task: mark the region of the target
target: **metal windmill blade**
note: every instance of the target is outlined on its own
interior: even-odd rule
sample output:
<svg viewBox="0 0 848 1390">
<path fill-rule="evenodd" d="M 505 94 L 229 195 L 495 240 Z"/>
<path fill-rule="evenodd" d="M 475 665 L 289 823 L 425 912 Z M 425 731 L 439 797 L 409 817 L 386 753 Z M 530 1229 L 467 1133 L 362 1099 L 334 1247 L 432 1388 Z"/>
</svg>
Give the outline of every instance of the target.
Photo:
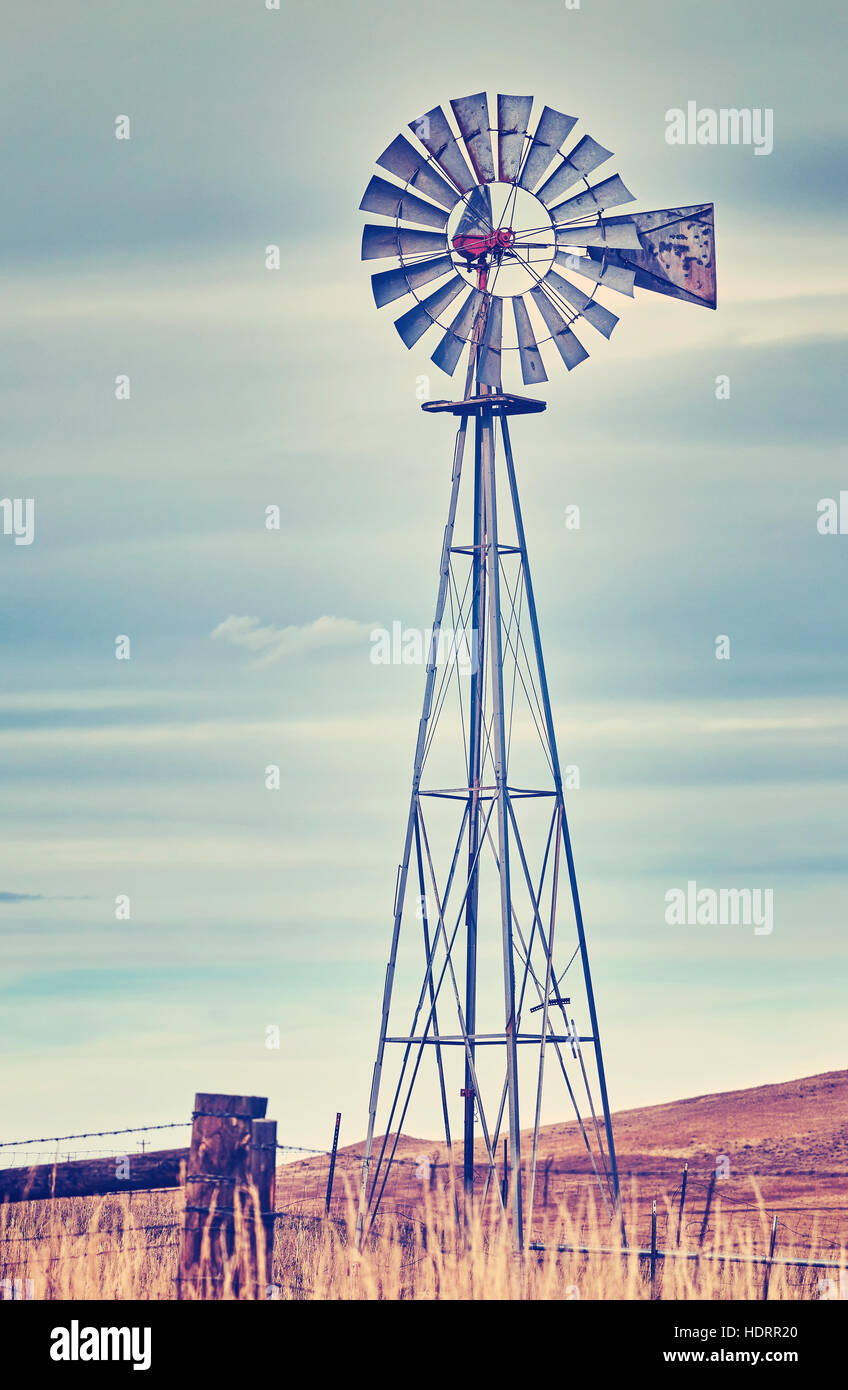
<svg viewBox="0 0 848 1390">
<path fill-rule="evenodd" d="M 461 193 L 469 193 L 477 181 L 468 167 L 458 142 L 441 107 L 437 106 L 423 116 L 410 123 L 409 127 Z"/>
<path fill-rule="evenodd" d="M 503 302 L 501 298 L 494 295 L 490 297 L 485 327 L 481 340 L 478 373 L 478 381 L 493 388 L 500 388 L 501 380 L 502 333 Z"/>
<path fill-rule="evenodd" d="M 514 182 L 518 175 L 524 148 L 528 123 L 533 101 L 533 97 L 511 96 L 498 94 L 497 101 L 498 164 L 498 180 L 505 182 Z"/>
<path fill-rule="evenodd" d="M 531 296 L 550 332 L 554 343 L 566 367 L 570 371 L 590 355 L 573 332 L 568 321 L 552 302 L 541 287 L 537 287 L 531 291 Z"/>
<path fill-rule="evenodd" d="M 439 253 L 445 250 L 447 241 L 444 233 L 429 232 L 392 226 L 380 226 L 373 224 L 366 224 L 363 229 L 361 260 L 394 258 L 413 256 L 426 253 Z"/>
<path fill-rule="evenodd" d="M 548 380 L 535 337 L 524 298 L 520 296 L 513 299 L 513 307 L 523 383 L 530 384 L 534 382 L 543 382 Z"/>
<path fill-rule="evenodd" d="M 599 284 L 632 298 L 635 275 L 635 271 L 623 265 L 612 264 L 602 257 L 596 259 L 557 251 L 554 259 L 556 263 Z"/>
<path fill-rule="evenodd" d="M 577 122 L 577 118 L 566 115 L 546 106 L 540 119 L 530 147 L 525 158 L 518 185 L 531 193 L 539 182 L 565 140 Z"/>
<path fill-rule="evenodd" d="M 474 189 L 466 201 L 465 207 L 456 230 L 456 236 L 467 235 L 485 235 L 491 231 L 493 219 L 490 191 L 486 184 Z"/>
<path fill-rule="evenodd" d="M 412 348 L 433 323 L 437 322 L 439 315 L 465 287 L 465 282 L 458 274 L 451 281 L 420 302 L 395 321 L 397 331 L 408 348 Z"/>
<path fill-rule="evenodd" d="M 614 176 L 581 192 L 549 209 L 555 226 L 599 213 L 632 200 L 634 195 L 628 190 L 619 175 Z"/>
<path fill-rule="evenodd" d="M 459 197 L 457 190 L 442 178 L 403 135 L 399 134 L 375 162 L 382 167 L 450 211 L 455 205 Z"/>
<path fill-rule="evenodd" d="M 473 329 L 483 300 L 483 293 L 476 289 L 470 291 L 431 358 L 447 374 L 452 376 L 469 335 Z"/>
<path fill-rule="evenodd" d="M 488 104 L 485 91 L 470 97 L 451 100 L 451 106 L 478 180 L 484 184 L 494 181 L 495 176 L 489 120 Z"/>
<path fill-rule="evenodd" d="M 563 299 L 595 328 L 608 338 L 619 321 L 618 317 L 554 270 L 550 270 L 542 283 Z"/>
<path fill-rule="evenodd" d="M 402 266 L 394 270 L 379 272 L 372 276 L 372 286 L 375 302 L 378 307 L 395 300 L 429 282 L 452 272 L 454 268 L 452 258 L 448 255 L 442 255 L 434 258 Z"/>
<path fill-rule="evenodd" d="M 397 219 L 440 228 L 447 227 L 449 213 L 435 206 L 378 176 L 374 176 L 370 181 L 360 204 L 360 210 L 373 212 Z"/>
<path fill-rule="evenodd" d="M 560 196 L 612 156 L 612 151 L 606 149 L 588 136 L 584 136 L 539 189 L 536 196 L 549 208 Z"/>
</svg>

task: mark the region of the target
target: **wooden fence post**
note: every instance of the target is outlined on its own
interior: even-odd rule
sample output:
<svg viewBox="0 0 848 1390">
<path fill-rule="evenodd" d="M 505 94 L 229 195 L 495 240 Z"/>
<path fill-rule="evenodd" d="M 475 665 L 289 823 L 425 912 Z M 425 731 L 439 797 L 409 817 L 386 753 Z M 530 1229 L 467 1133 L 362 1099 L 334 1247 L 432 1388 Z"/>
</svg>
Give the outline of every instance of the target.
<svg viewBox="0 0 848 1390">
<path fill-rule="evenodd" d="M 259 1208 L 250 1212 L 249 1236 L 250 1240 L 250 1276 L 256 1298 L 267 1298 L 273 1281 L 273 1256 L 275 1225 L 275 1187 L 277 1144 L 277 1129 L 276 1120 L 252 1120 L 250 1152 L 250 1180 L 256 1190 Z M 260 1250 L 258 1231 L 260 1223 L 263 1231 L 263 1250 Z"/>
<path fill-rule="evenodd" d="M 650 1278 L 650 1296 L 653 1301 L 656 1296 L 656 1275 L 657 1253 L 657 1212 L 656 1197 L 652 1202 L 651 1237 Z"/>
<path fill-rule="evenodd" d="M 776 1242 L 778 1223 L 778 1218 L 775 1214 L 773 1221 L 768 1259 L 765 1269 L 762 1297 L 763 1301 L 767 1302 L 772 1264 Z"/>
<path fill-rule="evenodd" d="M 264 1098 L 198 1093 L 196 1097 L 186 1175 L 186 1194 L 179 1278 L 179 1298 L 219 1298 L 223 1291 L 227 1262 L 233 1267 L 235 1254 L 234 1205 L 236 1197 L 243 1204 L 250 1175 L 251 1120 L 264 1118 L 267 1102 Z M 235 1270 L 232 1292 L 237 1292 L 239 1281 Z"/>
</svg>

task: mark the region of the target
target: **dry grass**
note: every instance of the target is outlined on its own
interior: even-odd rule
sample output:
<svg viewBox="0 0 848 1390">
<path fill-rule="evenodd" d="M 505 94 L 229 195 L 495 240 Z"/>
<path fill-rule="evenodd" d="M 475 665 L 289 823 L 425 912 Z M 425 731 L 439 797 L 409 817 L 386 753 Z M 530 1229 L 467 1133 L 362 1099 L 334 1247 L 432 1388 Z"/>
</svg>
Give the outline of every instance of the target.
<svg viewBox="0 0 848 1390">
<path fill-rule="evenodd" d="M 589 1196 L 551 1213 L 544 1235 L 549 1249 L 519 1257 L 512 1252 L 510 1231 L 487 1210 L 465 1226 L 457 1226 L 449 1192 L 424 1188 L 415 1213 L 381 1213 L 358 1250 L 355 1237 L 356 1209 L 352 1196 L 329 1221 L 317 1211 L 280 1211 L 276 1223 L 272 1296 L 287 1300 L 650 1299 L 651 1289 L 647 1261 L 617 1253 L 557 1253 L 551 1245 L 616 1246 L 617 1230 Z M 176 1192 L 18 1204 L 4 1209 L 0 1218 L 0 1275 L 6 1293 L 45 1299 L 170 1299 L 176 1297 L 182 1196 Z M 665 1299 L 762 1299 L 763 1266 L 681 1258 L 658 1263 L 654 1294 Z M 727 1221 L 718 1202 L 705 1250 L 759 1256 L 767 1246 L 771 1222 L 762 1202 L 746 1228 Z M 769 1299 L 813 1299 L 829 1295 L 822 1279 L 838 1277 L 833 1271 L 786 1268 L 775 1264 L 770 1275 Z M 829 1247 L 795 1250 L 784 1233 L 777 1254 L 783 1258 L 834 1258 Z M 642 1239 L 639 1194 L 634 1185 L 624 1206 L 627 1229 Z M 222 1296 L 236 1297 L 234 1277 L 243 1266 L 243 1239 L 228 1268 Z M 660 1225 L 667 1246 L 674 1248 L 675 1219 L 670 1204 Z M 242 1279 L 241 1297 L 254 1296 Z"/>
</svg>

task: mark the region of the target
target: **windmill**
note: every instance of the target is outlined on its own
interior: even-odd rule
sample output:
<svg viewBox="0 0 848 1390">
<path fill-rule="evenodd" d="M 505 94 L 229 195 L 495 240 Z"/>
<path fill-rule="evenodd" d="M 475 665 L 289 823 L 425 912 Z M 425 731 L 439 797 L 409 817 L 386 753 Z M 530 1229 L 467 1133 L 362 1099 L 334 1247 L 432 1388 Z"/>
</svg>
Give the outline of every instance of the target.
<svg viewBox="0 0 848 1390">
<path fill-rule="evenodd" d="M 519 1249 L 532 1229 L 546 1068 L 555 1074 L 582 1136 L 587 1174 L 596 1182 L 611 1217 L 620 1213 L 619 1182 L 597 1013 L 564 795 L 568 779 L 558 755 L 508 419 L 545 410 L 545 401 L 503 389 L 504 375 L 519 368 L 525 387 L 547 381 L 545 360 L 573 369 L 587 358 L 592 333 L 609 338 L 619 319 L 598 297 L 602 291 L 633 298 L 634 286 L 714 308 L 716 295 L 712 204 L 608 216 L 634 198 L 618 174 L 590 181 L 612 153 L 587 134 L 573 138 L 577 118 L 545 106 L 531 133 L 532 97 L 497 95 L 494 127 L 485 92 L 450 102 L 456 130 L 439 105 L 417 119 L 381 153 L 360 208 L 385 220 L 364 226 L 361 258 L 396 263 L 371 275 L 375 303 L 404 308 L 394 325 L 408 349 L 437 329 L 432 361 L 450 377 L 468 351 L 461 399 L 424 401 L 425 412 L 457 417 L 435 616 L 427 654 L 424 700 L 415 750 L 411 797 L 398 875 L 363 1166 L 360 1223 L 378 1211 L 414 1095 L 428 1073 L 439 1099 L 450 1158 L 460 1131 L 465 1210 L 487 1197 L 498 1202 Z M 522 1163 L 520 1095 L 531 1098 L 532 1134 L 527 1162 Z M 503 1184 L 496 1166 L 502 1132 L 509 1133 Z M 456 530 L 461 500 L 468 502 L 469 534 Z M 465 468 L 466 437 L 473 418 L 473 469 Z M 563 924 L 560 898 L 570 897 L 569 925 Z M 380 1117 L 385 1135 L 374 1144 Z"/>
</svg>

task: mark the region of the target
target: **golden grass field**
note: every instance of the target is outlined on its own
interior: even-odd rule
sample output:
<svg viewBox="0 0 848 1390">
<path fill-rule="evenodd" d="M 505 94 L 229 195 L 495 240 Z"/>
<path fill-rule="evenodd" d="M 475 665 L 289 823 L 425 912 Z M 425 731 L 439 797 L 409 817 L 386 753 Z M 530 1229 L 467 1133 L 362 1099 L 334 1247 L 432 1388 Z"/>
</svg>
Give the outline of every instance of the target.
<svg viewBox="0 0 848 1390">
<path fill-rule="evenodd" d="M 845 1260 L 848 1243 L 848 1169 L 844 1136 L 848 1073 L 839 1072 L 795 1082 L 623 1113 L 616 1118 L 628 1245 L 650 1245 L 651 1202 L 657 1200 L 657 1246 L 678 1254 L 657 1265 L 653 1295 L 665 1299 L 762 1299 L 764 1265 L 684 1258 L 686 1252 L 765 1256 L 775 1213 L 779 1222 L 776 1258 Z M 648 1260 L 616 1253 L 556 1253 L 555 1245 L 617 1247 L 618 1231 L 587 1178 L 569 1126 L 553 1126 L 545 1135 L 541 1163 L 549 1163 L 547 1202 L 539 1179 L 530 1239 L 543 1241 L 547 1249 L 515 1255 L 492 1191 L 469 1223 L 456 1223 L 456 1193 L 447 1164 L 435 1170 L 433 1183 L 420 1181 L 413 1159 L 423 1151 L 444 1161 L 440 1146 L 405 1138 L 398 1151 L 407 1161 L 360 1249 L 355 1239 L 359 1144 L 341 1152 L 331 1217 L 323 1212 L 328 1160 L 320 1156 L 279 1166 L 271 1296 L 285 1300 L 412 1299 L 651 1299 Z M 0 1211 L 0 1277 L 5 1295 L 43 1299 L 168 1299 L 175 1298 L 183 1193 L 176 1191 L 15 1203 Z M 832 1270 L 788 1268 L 775 1263 L 769 1275 L 770 1300 L 835 1298 L 839 1275 Z M 717 1184 L 701 1242 L 707 1175 L 718 1154 L 728 1156 L 730 1173 Z M 232 1274 L 241 1271 L 241 1297 L 267 1296 L 246 1284 L 242 1243 L 228 1269 L 222 1296 L 233 1297 Z M 681 1162 L 691 1165 L 684 1219 L 679 1218 Z"/>
</svg>

